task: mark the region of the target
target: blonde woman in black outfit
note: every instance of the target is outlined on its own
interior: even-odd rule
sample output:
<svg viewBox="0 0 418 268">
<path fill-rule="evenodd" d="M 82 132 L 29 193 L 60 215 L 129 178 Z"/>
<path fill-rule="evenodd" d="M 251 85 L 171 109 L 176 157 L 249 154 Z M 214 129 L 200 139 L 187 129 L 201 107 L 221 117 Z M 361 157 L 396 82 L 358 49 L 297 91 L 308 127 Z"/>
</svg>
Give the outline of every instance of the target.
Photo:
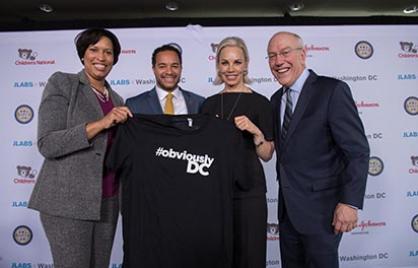
<svg viewBox="0 0 418 268">
<path fill-rule="evenodd" d="M 267 218 L 266 185 L 265 177 L 260 158 L 264 161 L 270 161 L 274 150 L 273 137 L 273 120 L 272 110 L 268 99 L 247 86 L 250 82 L 247 76 L 249 60 L 247 47 L 242 39 L 237 37 L 227 37 L 220 42 L 216 55 L 216 62 L 217 76 L 214 84 L 224 84 L 224 88 L 221 92 L 206 99 L 202 107 L 202 113 L 210 114 L 222 119 L 231 121 L 241 131 L 245 141 L 246 161 L 244 168 L 249 170 L 245 173 L 251 174 L 251 188 L 245 191 L 236 185 L 234 191 L 234 268 L 264 268 L 266 261 L 266 232 Z"/>
</svg>

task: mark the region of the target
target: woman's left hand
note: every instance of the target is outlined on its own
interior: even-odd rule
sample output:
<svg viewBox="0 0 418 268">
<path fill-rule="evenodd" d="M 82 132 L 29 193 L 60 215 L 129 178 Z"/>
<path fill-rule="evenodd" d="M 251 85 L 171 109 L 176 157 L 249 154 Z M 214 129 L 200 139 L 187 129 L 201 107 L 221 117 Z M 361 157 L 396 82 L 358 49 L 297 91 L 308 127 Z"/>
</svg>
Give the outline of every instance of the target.
<svg viewBox="0 0 418 268">
<path fill-rule="evenodd" d="M 274 150 L 274 146 L 273 142 L 267 141 L 264 139 L 264 135 L 260 129 L 245 115 L 241 115 L 234 118 L 234 122 L 236 127 L 242 131 L 247 131 L 253 135 L 253 139 L 257 155 L 264 161 L 269 161 L 271 158 Z"/>
<path fill-rule="evenodd" d="M 236 116 L 234 119 L 235 126 L 242 131 L 246 130 L 247 131 L 254 135 L 258 134 L 260 131 L 258 127 L 246 116 L 244 115 L 240 115 L 242 116 Z"/>
</svg>

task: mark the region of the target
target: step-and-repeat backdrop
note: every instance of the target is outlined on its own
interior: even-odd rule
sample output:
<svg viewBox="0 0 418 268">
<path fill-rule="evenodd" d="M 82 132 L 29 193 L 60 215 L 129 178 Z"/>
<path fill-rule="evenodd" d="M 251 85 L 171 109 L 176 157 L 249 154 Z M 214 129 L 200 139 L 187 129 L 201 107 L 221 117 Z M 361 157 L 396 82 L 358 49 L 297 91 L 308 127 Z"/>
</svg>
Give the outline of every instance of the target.
<svg viewBox="0 0 418 268">
<path fill-rule="evenodd" d="M 252 80 L 251 88 L 269 98 L 280 86 L 270 72 L 266 58 L 266 48 L 268 40 L 273 33 L 284 30 L 296 32 L 303 37 L 306 45 L 308 67 L 321 74 L 338 78 L 347 82 L 351 87 L 371 148 L 371 155 L 364 210 L 359 213 L 359 227 L 344 235 L 340 248 L 340 264 L 344 268 L 379 267 L 418 267 L 418 48 L 418 25 L 376 26 L 331 26 L 203 27 L 195 24 L 186 27 L 119 29 L 111 29 L 119 38 L 123 48 L 119 62 L 108 76 L 108 81 L 118 93 L 127 98 L 152 88 L 155 82 L 151 67 L 151 54 L 154 49 L 163 44 L 174 42 L 181 46 L 183 53 L 183 73 L 180 86 L 205 96 L 217 93 L 221 89 L 212 85 L 215 75 L 215 50 L 220 40 L 228 36 L 238 36 L 246 40 L 250 55 L 249 75 Z M 1 162 L 0 187 L 0 268 L 18 268 L 53 267 L 47 241 L 39 220 L 38 212 L 27 209 L 27 203 L 43 160 L 37 149 L 36 142 L 37 112 L 42 91 L 49 76 L 55 71 L 78 72 L 82 67 L 77 56 L 74 44 L 74 37 L 79 31 L 67 30 L 63 31 L 5 32 L 0 33 L 0 146 Z M 267 240 L 268 246 L 267 267 L 281 268 L 278 249 L 279 239 L 277 224 L 277 186 L 274 166 L 275 158 L 265 165 L 268 184 L 268 202 L 269 208 Z M 121 268 L 122 252 L 121 228 L 119 224 L 110 267 Z"/>
</svg>

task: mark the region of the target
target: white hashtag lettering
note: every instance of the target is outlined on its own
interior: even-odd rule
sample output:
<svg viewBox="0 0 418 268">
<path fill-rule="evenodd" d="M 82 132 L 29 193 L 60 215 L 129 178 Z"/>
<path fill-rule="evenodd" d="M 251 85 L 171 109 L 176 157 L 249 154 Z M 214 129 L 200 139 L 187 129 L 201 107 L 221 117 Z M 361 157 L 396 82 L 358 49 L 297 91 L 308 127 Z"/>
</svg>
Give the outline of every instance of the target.
<svg viewBox="0 0 418 268">
<path fill-rule="evenodd" d="M 173 150 L 172 148 L 166 149 L 163 147 L 158 147 L 155 153 L 156 157 L 161 157 L 175 159 L 183 160 L 187 161 L 186 172 L 190 174 L 194 174 L 198 172 L 203 176 L 209 176 L 209 169 L 213 162 L 214 162 L 214 158 L 209 157 L 207 154 L 203 155 L 198 155 L 189 153 L 185 150 L 181 152 Z"/>
<path fill-rule="evenodd" d="M 159 147 L 156 152 L 156 156 L 160 156 L 164 150 L 164 148 L 163 147 Z"/>
</svg>

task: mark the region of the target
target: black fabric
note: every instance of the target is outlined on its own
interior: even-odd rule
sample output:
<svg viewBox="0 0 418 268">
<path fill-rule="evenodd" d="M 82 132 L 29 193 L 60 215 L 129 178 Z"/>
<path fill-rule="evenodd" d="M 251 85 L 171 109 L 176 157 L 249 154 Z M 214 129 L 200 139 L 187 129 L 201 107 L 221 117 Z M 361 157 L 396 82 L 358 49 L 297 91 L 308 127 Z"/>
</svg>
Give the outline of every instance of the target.
<svg viewBox="0 0 418 268">
<path fill-rule="evenodd" d="M 137 115 L 119 127 L 107 161 L 109 167 L 119 172 L 122 180 L 122 214 L 124 249 L 123 267 L 169 268 L 222 268 L 231 266 L 232 256 L 232 195 L 234 182 L 244 188 L 248 187 L 241 160 L 242 137 L 230 122 L 202 115 L 169 116 L 165 115 Z M 182 158 L 188 154 L 197 155 L 195 160 L 203 162 L 201 173 L 196 171 L 198 165 Z"/>
<path fill-rule="evenodd" d="M 206 99 L 202 106 L 202 113 L 216 116 L 225 120 L 231 115 L 229 120 L 233 122 L 235 116 L 246 115 L 263 133 L 267 141 L 273 141 L 274 137 L 273 128 L 273 111 L 269 100 L 264 96 L 253 91 L 252 93 L 224 93 L 214 95 Z M 264 171 L 261 163 L 256 153 L 253 137 L 249 132 L 243 131 L 241 134 L 245 142 L 245 157 L 244 155 L 245 166 L 251 177 L 251 181 L 252 188 L 248 191 L 243 191 L 239 187 L 235 187 L 235 197 L 238 198 L 246 196 L 257 196 L 264 195 L 266 191 L 266 184 Z M 236 101 L 239 96 L 239 102 Z"/>
<path fill-rule="evenodd" d="M 233 268 L 266 268 L 266 249 L 267 245 L 266 241 L 267 227 L 267 201 L 265 196 L 257 196 L 257 197 L 234 199 L 233 205 L 234 209 L 234 239 Z"/>
</svg>

